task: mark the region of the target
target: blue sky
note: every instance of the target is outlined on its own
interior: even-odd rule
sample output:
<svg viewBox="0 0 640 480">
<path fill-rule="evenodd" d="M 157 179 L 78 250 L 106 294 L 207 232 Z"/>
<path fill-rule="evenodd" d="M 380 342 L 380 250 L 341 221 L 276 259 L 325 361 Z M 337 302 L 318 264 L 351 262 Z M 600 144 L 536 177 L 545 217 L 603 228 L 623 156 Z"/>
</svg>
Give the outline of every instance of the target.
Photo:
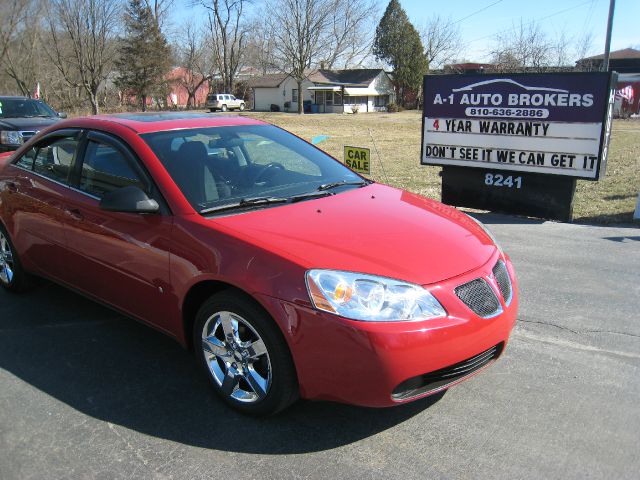
<svg viewBox="0 0 640 480">
<path fill-rule="evenodd" d="M 587 30 L 593 32 L 592 43 L 589 55 L 603 53 L 606 33 L 606 24 L 610 0 L 427 0 L 399 0 L 414 25 L 419 31 L 432 15 L 438 14 L 458 22 L 464 44 L 460 59 L 482 62 L 490 60 L 489 52 L 494 41 L 495 34 L 507 30 L 519 23 L 538 22 L 550 38 L 555 38 L 564 30 L 569 38 L 581 38 Z M 612 51 L 633 46 L 640 49 L 640 0 L 617 0 L 616 4 L 612 42 Z M 205 15 L 199 7 L 193 7 L 193 0 L 177 0 L 172 23 L 176 26 L 184 22 L 204 23 Z M 389 0 L 378 0 L 381 16 Z M 262 4 L 261 0 L 254 0 L 256 6 Z M 269 0 L 264 0 L 265 5 L 269 5 Z"/>
<path fill-rule="evenodd" d="M 546 33 L 551 37 L 556 37 L 563 29 L 571 37 L 579 38 L 587 31 L 593 31 L 592 54 L 603 53 L 606 34 L 606 24 L 610 0 L 446 0 L 400 0 L 414 26 L 419 29 L 431 15 L 436 14 L 457 20 L 466 46 L 463 56 L 472 61 L 488 61 L 487 52 L 491 45 L 495 34 L 522 22 L 538 21 Z M 640 49 L 640 0 L 616 0 L 611 49 L 615 50 L 634 46 Z"/>
</svg>

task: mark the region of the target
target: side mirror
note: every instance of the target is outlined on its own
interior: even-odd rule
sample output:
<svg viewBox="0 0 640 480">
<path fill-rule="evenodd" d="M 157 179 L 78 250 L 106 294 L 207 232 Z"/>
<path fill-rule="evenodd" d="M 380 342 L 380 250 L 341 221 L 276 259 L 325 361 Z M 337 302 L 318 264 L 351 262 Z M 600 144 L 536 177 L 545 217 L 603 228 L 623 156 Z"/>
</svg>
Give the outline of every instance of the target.
<svg viewBox="0 0 640 480">
<path fill-rule="evenodd" d="M 67 114 L 63 112 L 58 112 L 57 115 L 59 118 L 65 119 L 67 118 Z"/>
<path fill-rule="evenodd" d="M 156 200 L 149 198 L 148 195 L 137 186 L 126 186 L 105 194 L 102 198 L 99 204 L 100 208 L 107 211 L 130 213 L 157 213 L 159 210 L 159 205 Z"/>
</svg>

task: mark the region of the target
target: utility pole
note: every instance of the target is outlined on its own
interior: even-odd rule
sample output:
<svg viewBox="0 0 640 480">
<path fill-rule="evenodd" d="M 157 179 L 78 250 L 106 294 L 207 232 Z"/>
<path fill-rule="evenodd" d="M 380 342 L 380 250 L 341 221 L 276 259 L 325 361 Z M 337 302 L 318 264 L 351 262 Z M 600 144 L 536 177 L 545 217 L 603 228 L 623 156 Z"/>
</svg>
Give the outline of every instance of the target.
<svg viewBox="0 0 640 480">
<path fill-rule="evenodd" d="M 608 71 L 609 67 L 610 46 L 611 40 L 612 28 L 614 12 L 615 4 L 615 0 L 610 0 L 609 12 L 605 45 L 605 50 L 603 62 L 602 67 L 602 71 Z"/>
</svg>

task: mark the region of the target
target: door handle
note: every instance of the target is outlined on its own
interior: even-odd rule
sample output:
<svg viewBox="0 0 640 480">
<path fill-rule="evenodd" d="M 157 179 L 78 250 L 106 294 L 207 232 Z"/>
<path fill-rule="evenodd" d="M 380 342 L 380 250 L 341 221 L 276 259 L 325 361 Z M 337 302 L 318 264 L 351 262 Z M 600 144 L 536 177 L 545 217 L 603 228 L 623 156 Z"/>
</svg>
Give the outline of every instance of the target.
<svg viewBox="0 0 640 480">
<path fill-rule="evenodd" d="M 65 209 L 65 213 L 70 217 L 76 220 L 83 220 L 83 216 L 80 210 L 76 208 L 71 208 L 73 209 Z"/>
</svg>

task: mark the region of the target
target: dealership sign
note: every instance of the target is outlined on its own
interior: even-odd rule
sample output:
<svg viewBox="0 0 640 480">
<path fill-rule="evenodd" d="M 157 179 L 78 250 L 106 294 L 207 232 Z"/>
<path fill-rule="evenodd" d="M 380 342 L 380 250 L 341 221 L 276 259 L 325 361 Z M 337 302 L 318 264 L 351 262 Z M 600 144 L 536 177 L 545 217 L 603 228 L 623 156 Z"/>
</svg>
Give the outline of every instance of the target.
<svg viewBox="0 0 640 480">
<path fill-rule="evenodd" d="M 597 72 L 591 73 L 516 74 L 510 75 L 430 75 L 424 77 L 424 106 L 421 163 L 425 165 L 435 165 L 467 167 L 558 175 L 576 178 L 596 180 L 604 177 L 611 123 L 615 74 Z"/>
</svg>

